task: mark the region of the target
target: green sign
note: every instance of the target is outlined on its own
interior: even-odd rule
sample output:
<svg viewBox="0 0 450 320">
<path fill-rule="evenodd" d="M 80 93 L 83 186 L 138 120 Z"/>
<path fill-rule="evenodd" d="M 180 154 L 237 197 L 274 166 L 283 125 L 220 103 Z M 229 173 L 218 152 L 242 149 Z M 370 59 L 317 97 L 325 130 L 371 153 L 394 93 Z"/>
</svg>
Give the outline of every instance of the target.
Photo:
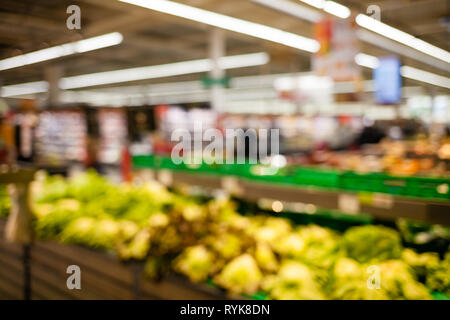
<svg viewBox="0 0 450 320">
<path fill-rule="evenodd" d="M 208 88 L 215 85 L 219 85 L 223 87 L 229 87 L 230 77 L 226 76 L 216 79 L 209 76 L 204 76 L 201 80 L 204 86 L 204 87 Z"/>
</svg>

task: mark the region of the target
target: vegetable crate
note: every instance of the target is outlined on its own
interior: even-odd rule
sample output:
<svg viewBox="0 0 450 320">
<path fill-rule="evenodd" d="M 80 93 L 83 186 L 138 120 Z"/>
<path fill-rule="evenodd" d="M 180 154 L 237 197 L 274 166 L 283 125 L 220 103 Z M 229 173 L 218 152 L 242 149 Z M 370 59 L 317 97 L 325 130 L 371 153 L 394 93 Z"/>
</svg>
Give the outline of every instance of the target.
<svg viewBox="0 0 450 320">
<path fill-rule="evenodd" d="M 284 183 L 293 183 L 293 172 L 292 167 L 277 168 L 277 167 L 270 166 L 258 164 L 259 165 L 252 165 L 244 172 L 243 176 L 247 178 L 269 182 Z"/>
<path fill-rule="evenodd" d="M 431 178 L 419 177 L 411 177 L 407 179 L 407 195 L 421 197 L 425 197 L 446 199 L 450 199 L 450 179 Z"/>
<path fill-rule="evenodd" d="M 155 156 L 151 155 L 141 155 L 137 156 L 134 156 L 133 159 L 133 165 L 138 167 L 155 168 Z"/>
<path fill-rule="evenodd" d="M 450 186 L 450 179 L 445 179 L 421 177 L 399 177 L 382 174 L 359 174 L 352 172 L 347 172 L 341 175 L 339 183 L 340 188 L 348 190 L 376 192 L 416 197 L 450 199 L 450 194 L 449 190 Z"/>
<path fill-rule="evenodd" d="M 295 174 L 294 180 L 296 184 L 303 185 L 312 185 L 322 187 L 336 188 L 339 186 L 340 172 L 335 170 L 325 169 L 299 168 Z"/>
</svg>

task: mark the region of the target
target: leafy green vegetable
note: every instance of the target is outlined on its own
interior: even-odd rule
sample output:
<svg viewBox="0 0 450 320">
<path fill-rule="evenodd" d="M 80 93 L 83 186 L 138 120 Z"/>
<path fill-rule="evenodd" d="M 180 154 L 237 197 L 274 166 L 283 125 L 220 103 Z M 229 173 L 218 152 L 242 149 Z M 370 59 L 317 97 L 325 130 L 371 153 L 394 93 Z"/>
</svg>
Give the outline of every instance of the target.
<svg viewBox="0 0 450 320">
<path fill-rule="evenodd" d="M 186 248 L 181 255 L 176 258 L 174 262 L 174 269 L 179 272 L 187 276 L 192 281 L 196 282 L 205 281 L 211 273 L 214 263 L 214 256 L 211 252 L 207 250 L 205 246 L 201 245 Z"/>
<path fill-rule="evenodd" d="M 287 300 L 321 300 L 325 299 L 325 296 L 318 285 L 314 280 L 313 272 L 305 265 L 295 261 L 285 261 L 282 265 L 277 275 L 266 277 L 262 285 L 264 290 L 268 291 L 274 299 Z"/>
<path fill-rule="evenodd" d="M 114 247 L 115 238 L 119 231 L 119 226 L 113 219 L 106 219 L 98 220 L 88 217 L 81 217 L 69 223 L 67 227 L 62 231 L 60 237 L 62 242 L 67 243 L 85 245 L 94 248 L 106 250 Z"/>
<path fill-rule="evenodd" d="M 414 300 L 421 299 L 431 299 L 428 291 L 424 285 L 416 281 L 409 268 L 405 263 L 399 260 L 388 260 L 375 265 L 363 265 L 352 259 L 346 258 L 340 258 L 336 262 L 332 272 L 331 283 L 329 288 L 330 296 L 334 299 L 357 300 L 374 300 L 397 299 L 410 299 Z M 371 282 L 372 277 L 379 277 L 379 288 L 376 283 Z"/>
<path fill-rule="evenodd" d="M 342 246 L 347 256 L 361 263 L 376 262 L 400 258 L 402 250 L 401 240 L 399 234 L 394 230 L 383 226 L 367 225 L 350 228 L 344 234 L 342 238 Z"/>
<path fill-rule="evenodd" d="M 427 276 L 426 283 L 429 288 L 435 291 L 443 292 L 449 296 L 450 296 L 450 252 L 446 252 L 445 259 L 438 264 L 430 268 Z"/>
<path fill-rule="evenodd" d="M 6 186 L 0 186 L 0 218 L 4 218 L 8 217 L 11 207 L 11 203 L 10 199 Z"/>
<path fill-rule="evenodd" d="M 258 289 L 263 276 L 254 258 L 249 254 L 247 253 L 235 258 L 225 266 L 219 274 L 214 278 L 216 283 L 229 290 L 230 292 L 238 294 L 242 293 L 251 294 L 255 293 Z"/>
<path fill-rule="evenodd" d="M 262 242 L 257 242 L 255 250 L 254 255 L 257 262 L 260 268 L 265 271 L 270 272 L 276 272 L 279 268 L 279 264 L 277 259 L 275 255 L 270 246 L 266 243 Z"/>
<path fill-rule="evenodd" d="M 415 252 L 411 249 L 405 249 L 402 253 L 402 260 L 411 267 L 414 271 L 417 277 L 422 278 L 426 278 L 429 272 L 437 267 L 439 263 L 439 257 L 437 253 L 430 252 L 419 254 Z"/>
<path fill-rule="evenodd" d="M 211 278 L 220 286 L 232 293 L 252 295 L 262 289 L 265 297 L 278 299 L 430 299 L 427 288 L 416 280 L 424 281 L 430 289 L 450 293 L 450 254 L 441 262 L 435 253 L 418 254 L 411 250 L 402 248 L 399 235 L 394 229 L 371 225 L 351 228 L 341 235 L 329 229 L 314 225 L 294 227 L 288 219 L 264 215 L 242 215 L 238 213 L 236 203 L 224 198 L 210 200 L 172 192 L 156 182 L 146 183 L 139 186 L 129 184 L 115 185 L 93 172 L 89 172 L 67 179 L 57 176 L 43 176 L 33 184 L 33 201 L 34 223 L 38 237 L 42 239 L 57 239 L 64 243 L 81 245 L 102 250 L 113 250 L 121 260 L 146 260 L 144 274 L 151 279 L 155 279 L 170 268 L 197 283 Z M 370 275 L 369 268 L 376 266 L 380 276 L 380 289 L 374 289 L 368 282 Z M 0 212 L 5 211 L 9 204 L 0 189 Z"/>
</svg>

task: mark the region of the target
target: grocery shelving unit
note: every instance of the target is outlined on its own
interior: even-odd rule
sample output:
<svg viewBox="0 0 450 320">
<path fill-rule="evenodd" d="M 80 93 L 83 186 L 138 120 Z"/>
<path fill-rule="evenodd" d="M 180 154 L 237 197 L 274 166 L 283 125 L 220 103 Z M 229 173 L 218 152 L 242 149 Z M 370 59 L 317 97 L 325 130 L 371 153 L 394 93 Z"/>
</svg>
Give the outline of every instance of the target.
<svg viewBox="0 0 450 320">
<path fill-rule="evenodd" d="M 15 184 L 12 194 L 11 199 L 12 210 L 7 223 L 0 225 L 0 263 L 3 266 L 0 269 L 0 287 L 12 289 L 13 295 L 19 295 L 24 299 L 31 299 L 31 281 L 30 258 L 32 238 L 31 221 L 31 212 L 28 205 L 28 196 L 29 184 L 34 178 L 36 171 L 32 169 L 25 169 L 14 166 L 4 166 L 0 175 L 0 184 Z M 13 277 L 8 274 L 8 267 L 3 264 L 7 264 L 15 270 L 17 274 Z M 5 229 L 9 229 L 7 233 Z"/>
<path fill-rule="evenodd" d="M 211 287 L 206 284 L 193 284 L 186 279 L 175 275 L 169 275 L 157 281 L 146 280 L 143 276 L 144 262 L 134 262 L 122 263 L 114 255 L 78 246 L 65 245 L 49 241 L 36 241 L 31 248 L 31 299 L 79 299 L 83 300 L 98 299 L 184 299 L 188 298 L 194 300 L 242 298 L 229 296 L 223 291 Z M 24 284 L 23 280 L 24 268 L 22 261 L 22 248 L 17 244 L 5 242 L 3 235 L 6 221 L 0 218 L 0 298 L 17 299 L 22 299 Z M 78 265 L 82 272 L 82 290 L 71 290 L 66 287 L 67 276 L 66 270 L 69 265 Z"/>
<path fill-rule="evenodd" d="M 344 190 L 286 184 L 279 182 L 270 182 L 249 178 L 184 170 L 154 169 L 156 178 L 164 184 L 173 184 L 178 183 L 199 186 L 209 189 L 224 189 L 230 193 L 234 193 L 247 200 L 254 201 L 262 198 L 295 203 L 300 202 L 310 204 L 324 208 L 343 211 L 349 214 L 365 213 L 381 219 L 408 218 L 423 221 L 434 224 L 450 225 L 450 201 L 443 199 L 434 199 L 418 198 L 386 194 L 370 192 L 360 192 Z"/>
</svg>

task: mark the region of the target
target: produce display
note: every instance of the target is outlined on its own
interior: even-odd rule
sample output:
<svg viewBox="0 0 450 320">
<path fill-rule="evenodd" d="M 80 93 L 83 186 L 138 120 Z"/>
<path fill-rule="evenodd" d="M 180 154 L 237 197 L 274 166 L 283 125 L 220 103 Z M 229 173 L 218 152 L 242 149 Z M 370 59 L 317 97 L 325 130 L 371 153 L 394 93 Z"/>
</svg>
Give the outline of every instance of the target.
<svg viewBox="0 0 450 320">
<path fill-rule="evenodd" d="M 378 143 L 361 145 L 360 149 L 335 151 L 329 150 L 316 150 L 308 156 L 294 157 L 291 160 L 292 163 L 308 165 L 317 165 L 335 168 L 343 170 L 350 170 L 361 173 L 384 173 L 392 175 L 405 176 L 419 176 L 448 177 L 450 174 L 449 168 L 447 163 L 450 158 L 449 151 L 450 141 L 448 137 L 444 137 L 440 141 L 431 143 L 427 136 L 420 134 L 407 140 L 392 140 L 388 138 L 384 138 Z"/>
<path fill-rule="evenodd" d="M 295 225 L 288 219 L 259 212 L 243 212 L 234 201 L 224 197 L 212 198 L 184 194 L 176 190 L 169 190 L 155 182 L 146 182 L 139 185 L 124 184 L 116 186 L 92 171 L 67 179 L 57 176 L 39 175 L 32 185 L 32 208 L 35 215 L 34 224 L 37 236 L 41 239 L 49 239 L 115 253 L 120 260 L 136 260 L 145 262 L 145 275 L 154 281 L 170 272 L 176 272 L 195 282 L 204 282 L 213 284 L 233 294 L 270 299 L 432 299 L 431 291 L 450 292 L 450 253 L 448 247 L 445 256 L 430 252 L 420 254 L 403 246 L 400 232 L 384 226 L 370 225 L 351 227 L 343 233 L 314 224 L 304 225 Z M 374 288 L 367 284 L 373 267 L 379 268 L 380 288 Z"/>
<path fill-rule="evenodd" d="M 161 115 L 158 136 L 163 138 L 170 154 L 173 143 L 170 138 L 174 129 L 182 128 L 189 131 L 193 130 L 195 124 L 202 123 L 202 129 L 215 128 L 222 132 L 228 129 L 238 129 L 247 130 L 248 128 L 269 130 L 274 128 L 279 129 L 280 140 L 279 145 L 279 152 L 286 157 L 287 163 L 291 165 L 316 166 L 352 171 L 360 173 L 379 173 L 402 176 L 417 176 L 450 177 L 450 170 L 448 163 L 450 156 L 450 138 L 445 134 L 437 140 L 424 128 L 423 123 L 411 120 L 407 122 L 394 120 L 388 121 L 375 121 L 358 116 L 341 115 L 337 116 L 325 115 L 308 116 L 304 114 L 278 115 L 270 114 L 246 114 L 218 113 L 213 110 L 192 109 L 186 110 L 176 106 L 166 106 Z"/>
<path fill-rule="evenodd" d="M 125 141 L 127 141 L 127 124 L 126 113 L 122 110 L 102 108 L 98 110 L 97 116 L 99 129 L 99 142 L 98 159 L 100 163 L 109 164 L 119 163 L 120 159 L 121 153 L 125 145 Z"/>
<path fill-rule="evenodd" d="M 69 161 L 83 161 L 86 156 L 86 145 L 87 127 L 85 114 L 79 110 L 69 110 L 55 110 L 42 112 L 39 116 L 39 120 L 35 130 L 36 161 L 47 164 L 60 164 Z"/>
<path fill-rule="evenodd" d="M 5 186 L 0 186 L 0 218 L 9 216 L 8 215 L 11 207 L 10 199 L 8 194 L 7 189 Z"/>
<path fill-rule="evenodd" d="M 237 164 L 215 163 L 214 159 L 204 160 L 197 164 L 174 163 L 169 156 L 154 155 L 139 155 L 133 157 L 133 165 L 137 168 L 142 168 L 178 170 L 201 174 L 226 175 L 233 175 L 245 179 L 250 179 L 258 182 L 263 181 L 271 183 L 281 183 L 296 186 L 312 186 L 321 188 L 366 192 L 385 193 L 395 195 L 434 200 L 450 200 L 450 177 L 444 177 L 410 176 L 390 175 L 382 173 L 360 173 L 353 171 L 338 170 L 325 167 L 288 165 L 281 167 L 265 163 L 251 164 L 252 163 Z"/>
</svg>

